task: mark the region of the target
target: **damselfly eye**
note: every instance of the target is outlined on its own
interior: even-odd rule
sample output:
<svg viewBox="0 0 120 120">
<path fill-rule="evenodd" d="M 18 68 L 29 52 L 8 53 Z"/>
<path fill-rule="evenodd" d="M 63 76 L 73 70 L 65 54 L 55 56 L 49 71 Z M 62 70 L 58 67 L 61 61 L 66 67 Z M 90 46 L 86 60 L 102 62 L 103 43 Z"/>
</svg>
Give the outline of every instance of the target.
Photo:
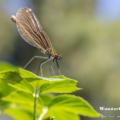
<svg viewBox="0 0 120 120">
<path fill-rule="evenodd" d="M 60 54 L 58 57 L 58 60 L 62 60 L 62 56 Z"/>
</svg>

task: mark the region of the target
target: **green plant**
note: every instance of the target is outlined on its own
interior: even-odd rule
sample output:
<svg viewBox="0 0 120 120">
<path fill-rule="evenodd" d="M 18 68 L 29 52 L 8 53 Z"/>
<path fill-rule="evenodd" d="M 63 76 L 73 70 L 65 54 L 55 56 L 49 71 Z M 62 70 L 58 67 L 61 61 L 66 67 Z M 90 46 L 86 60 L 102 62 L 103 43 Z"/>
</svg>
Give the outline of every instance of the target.
<svg viewBox="0 0 120 120">
<path fill-rule="evenodd" d="M 71 95 L 66 93 L 71 93 L 77 90 L 81 90 L 81 88 L 76 88 L 77 81 L 63 76 L 57 76 L 49 78 L 41 77 L 37 76 L 34 74 L 30 72 L 20 68 L 17 68 L 6 63 L 1 62 L 0 67 L 1 65 L 0 72 L 0 96 L 1 100 L 0 102 L 1 112 L 2 112 L 11 116 L 16 120 L 22 120 L 20 119 L 29 120 L 79 120 L 79 116 L 77 115 L 81 115 L 91 117 L 100 117 L 101 115 L 95 111 L 91 105 L 86 101 L 82 98 L 77 96 Z M 65 94 L 56 95 L 50 94 L 53 93 L 65 93 Z"/>
</svg>

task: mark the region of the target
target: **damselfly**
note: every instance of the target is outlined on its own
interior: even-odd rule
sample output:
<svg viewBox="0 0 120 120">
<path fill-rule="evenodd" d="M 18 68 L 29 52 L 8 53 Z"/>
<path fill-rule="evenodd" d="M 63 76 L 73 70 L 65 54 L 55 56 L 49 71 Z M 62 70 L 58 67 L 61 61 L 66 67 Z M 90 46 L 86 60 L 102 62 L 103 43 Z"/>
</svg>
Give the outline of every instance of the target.
<svg viewBox="0 0 120 120">
<path fill-rule="evenodd" d="M 56 53 L 54 48 L 53 48 L 51 43 L 48 37 L 42 28 L 37 18 L 31 9 L 27 7 L 26 7 L 19 9 L 16 15 L 16 17 L 13 15 L 12 14 L 11 18 L 16 24 L 18 29 L 18 31 L 23 39 L 28 43 L 33 46 L 36 47 L 41 50 L 41 52 L 48 55 L 48 57 L 39 56 L 35 56 L 26 64 L 24 68 L 35 58 L 47 59 L 45 61 L 40 64 L 41 76 L 43 76 L 42 71 L 42 65 L 46 63 L 51 60 L 52 60 L 52 62 L 50 66 L 51 71 L 54 75 L 54 71 L 52 66 L 54 61 L 56 61 L 56 62 L 58 69 L 60 75 L 61 75 L 60 68 L 59 70 L 59 65 L 57 60 L 61 60 L 62 58 L 62 56 Z"/>
</svg>

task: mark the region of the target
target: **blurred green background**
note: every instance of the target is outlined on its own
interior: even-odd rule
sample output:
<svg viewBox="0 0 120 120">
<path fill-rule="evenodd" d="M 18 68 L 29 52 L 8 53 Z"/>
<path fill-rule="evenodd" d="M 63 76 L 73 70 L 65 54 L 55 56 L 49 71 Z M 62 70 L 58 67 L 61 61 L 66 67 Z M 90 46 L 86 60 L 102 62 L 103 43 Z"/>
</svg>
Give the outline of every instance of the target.
<svg viewBox="0 0 120 120">
<path fill-rule="evenodd" d="M 0 0 L 0 60 L 8 62 L 16 66 L 24 67 L 24 66 L 32 57 L 36 55 L 45 56 L 38 49 L 31 46 L 24 41 L 20 36 L 18 32 L 15 24 L 11 20 L 11 15 L 15 15 L 19 9 L 26 6 L 32 8 L 39 20 L 41 25 L 46 32 L 49 37 L 51 41 L 53 46 L 57 52 L 63 56 L 62 61 L 59 61 L 61 73 L 67 77 L 72 78 L 78 80 L 78 86 L 84 89 L 81 91 L 75 92 L 75 95 L 81 96 L 86 100 L 99 112 L 104 115 L 120 115 L 120 111 L 100 111 L 99 107 L 120 107 L 120 97 L 119 93 L 120 89 L 120 35 L 120 1 L 118 0 L 55 0 L 7 0 Z M 40 61 L 39 59 L 35 59 L 26 69 L 36 73 L 38 69 Z M 49 77 L 51 76 L 49 68 L 50 64 L 48 63 L 43 66 L 43 75 Z M 93 120 L 93 118 L 81 117 L 82 120 Z M 57 76 L 59 74 L 55 63 L 54 68 Z M 105 118 L 106 120 L 111 118 Z M 115 117 L 111 119 L 116 119 Z"/>
</svg>

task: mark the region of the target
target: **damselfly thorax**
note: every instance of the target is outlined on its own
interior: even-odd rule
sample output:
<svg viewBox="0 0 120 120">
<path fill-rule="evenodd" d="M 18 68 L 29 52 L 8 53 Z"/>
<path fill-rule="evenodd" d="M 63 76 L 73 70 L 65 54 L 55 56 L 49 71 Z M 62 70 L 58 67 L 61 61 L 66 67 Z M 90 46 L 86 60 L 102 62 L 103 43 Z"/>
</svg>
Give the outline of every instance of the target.
<svg viewBox="0 0 120 120">
<path fill-rule="evenodd" d="M 45 54 L 46 54 L 50 57 L 48 58 L 53 57 L 53 59 L 56 59 L 61 60 L 62 58 L 62 56 L 61 56 L 55 52 L 56 51 L 52 48 L 47 48 L 47 51 L 46 49 Z"/>
<path fill-rule="evenodd" d="M 54 72 L 54 71 L 52 67 L 53 62 L 56 61 L 60 76 L 61 74 L 61 73 L 59 69 L 59 65 L 57 60 L 61 60 L 62 58 L 62 56 L 56 53 L 54 48 L 53 48 L 51 43 L 48 37 L 42 28 L 37 18 L 31 9 L 27 7 L 19 9 L 16 15 L 16 17 L 12 15 L 11 17 L 14 22 L 16 23 L 18 30 L 18 31 L 23 39 L 28 43 L 33 46 L 36 47 L 41 50 L 41 52 L 48 55 L 48 57 L 36 56 L 35 56 L 28 62 L 24 68 L 35 58 L 47 59 L 45 61 L 41 63 L 39 68 L 41 69 L 41 77 L 42 75 L 42 65 L 51 60 L 52 60 L 52 62 L 50 66 L 51 72 L 53 76 Z"/>
</svg>

